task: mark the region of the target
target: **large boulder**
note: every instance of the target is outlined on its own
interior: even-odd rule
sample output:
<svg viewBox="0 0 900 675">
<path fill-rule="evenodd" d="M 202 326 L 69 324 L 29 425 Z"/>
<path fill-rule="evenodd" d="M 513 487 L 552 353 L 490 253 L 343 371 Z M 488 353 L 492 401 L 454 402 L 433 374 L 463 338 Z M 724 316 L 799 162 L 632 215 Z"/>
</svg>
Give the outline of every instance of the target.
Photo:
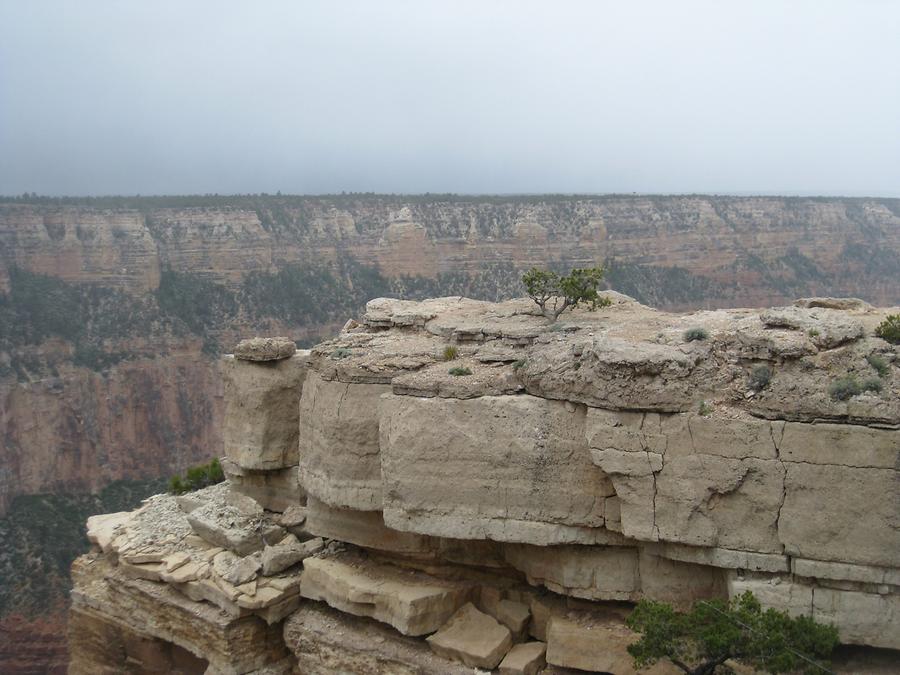
<svg viewBox="0 0 900 675">
<path fill-rule="evenodd" d="M 299 351 L 290 358 L 277 361 L 257 362 L 228 357 L 222 360 L 225 401 L 223 439 L 226 457 L 239 467 L 250 470 L 271 470 L 289 467 L 297 464 L 298 406 L 307 368 L 307 352 Z"/>
<path fill-rule="evenodd" d="M 603 472 L 592 464 L 584 436 L 585 407 L 528 396 L 489 396 L 465 400 L 388 395 L 382 398 L 381 439 L 381 473 L 384 483 L 384 520 L 389 527 L 399 530 L 462 539 L 491 539 L 497 541 L 527 542 L 541 545 L 572 542 L 601 543 L 620 537 L 604 528 L 606 499 L 614 494 L 613 486 Z"/>
<path fill-rule="evenodd" d="M 349 383 L 324 379 L 314 371 L 307 378 L 300 403 L 299 436 L 299 481 L 307 492 L 330 506 L 367 511 L 380 510 L 382 501 L 381 468 L 379 445 L 379 396 L 390 391 L 390 385 Z"/>
</svg>

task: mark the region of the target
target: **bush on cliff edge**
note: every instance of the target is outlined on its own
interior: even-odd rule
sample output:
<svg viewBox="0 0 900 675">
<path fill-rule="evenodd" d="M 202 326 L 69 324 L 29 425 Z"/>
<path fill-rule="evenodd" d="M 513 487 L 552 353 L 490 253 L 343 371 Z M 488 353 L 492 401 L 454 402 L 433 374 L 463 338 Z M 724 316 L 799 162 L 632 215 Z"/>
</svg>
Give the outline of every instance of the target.
<svg viewBox="0 0 900 675">
<path fill-rule="evenodd" d="M 609 306 L 611 302 L 608 298 L 598 296 L 598 289 L 604 275 L 603 267 L 594 268 L 574 268 L 567 276 L 561 276 L 555 272 L 533 268 L 523 275 L 522 281 L 529 296 L 539 308 L 541 312 L 551 323 L 556 321 L 561 313 L 569 308 L 574 308 L 581 304 L 590 304 L 592 309 Z"/>
<path fill-rule="evenodd" d="M 763 610 L 758 600 L 749 591 L 727 602 L 719 599 L 698 601 L 688 613 L 677 612 L 667 603 L 642 600 L 627 619 L 628 626 L 641 634 L 641 639 L 627 647 L 638 668 L 649 666 L 661 659 L 667 659 L 688 675 L 711 675 L 733 671 L 724 662 L 732 660 L 772 674 L 800 671 L 810 673 L 828 672 L 829 659 L 838 642 L 838 633 L 834 627 L 821 624 L 808 617 L 790 617 L 786 612 L 769 609 Z"/>
</svg>

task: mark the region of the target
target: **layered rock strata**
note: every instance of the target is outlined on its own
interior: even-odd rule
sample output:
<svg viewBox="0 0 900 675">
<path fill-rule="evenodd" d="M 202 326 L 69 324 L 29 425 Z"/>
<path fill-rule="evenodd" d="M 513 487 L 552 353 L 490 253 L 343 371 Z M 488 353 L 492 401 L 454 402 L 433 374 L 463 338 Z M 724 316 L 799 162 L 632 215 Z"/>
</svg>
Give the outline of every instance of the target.
<svg viewBox="0 0 900 675">
<path fill-rule="evenodd" d="M 836 625 L 843 643 L 900 650 L 900 349 L 874 336 L 874 329 L 890 311 L 847 300 L 806 299 L 784 308 L 665 314 L 610 292 L 611 307 L 596 311 L 576 310 L 549 326 L 525 300 L 494 304 L 452 297 L 417 303 L 382 299 L 370 302 L 364 319 L 316 348 L 271 363 L 225 358 L 227 484 L 182 497 L 155 496 L 136 512 L 96 516 L 88 524 L 97 551 L 77 562 L 71 635 L 74 671 L 100 664 L 90 653 L 91 635 L 116 635 L 122 645 L 138 635 L 171 662 L 192 653 L 214 672 L 318 672 L 452 673 L 475 667 L 514 673 L 585 671 L 634 672 L 626 647 L 634 637 L 623 624 L 631 603 L 647 597 L 685 607 L 697 600 L 753 591 L 764 605 Z M 842 399 L 830 393 L 835 379 L 878 379 L 865 393 Z M 206 632 L 223 638 L 203 646 L 193 635 Z M 701 327 L 705 339 L 687 340 L 688 330 Z M 196 619 L 183 619 L 185 607 L 196 607 Z M 228 652 L 231 633 L 242 653 Z M 673 672 L 661 662 L 651 672 Z M 157 602 L 162 620 L 149 616 Z"/>
</svg>

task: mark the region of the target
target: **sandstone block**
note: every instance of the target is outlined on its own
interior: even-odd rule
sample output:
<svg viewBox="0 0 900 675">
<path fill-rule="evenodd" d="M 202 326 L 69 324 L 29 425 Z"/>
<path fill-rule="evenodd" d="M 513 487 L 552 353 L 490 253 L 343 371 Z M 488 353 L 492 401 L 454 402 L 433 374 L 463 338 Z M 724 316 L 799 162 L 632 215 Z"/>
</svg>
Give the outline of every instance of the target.
<svg viewBox="0 0 900 675">
<path fill-rule="evenodd" d="M 615 492 L 604 472 L 592 464 L 584 436 L 584 407 L 568 409 L 563 403 L 526 396 L 488 396 L 467 400 L 424 398 L 389 395 L 382 398 L 381 467 L 384 483 L 384 518 L 387 526 L 398 530 L 463 539 L 528 542 L 541 545 L 574 542 L 605 542 L 617 536 L 604 529 L 604 498 Z"/>
<path fill-rule="evenodd" d="M 521 644 L 514 645 L 499 665 L 499 675 L 536 675 L 546 664 L 546 644 L 542 642 L 529 642 Z"/>
<path fill-rule="evenodd" d="M 696 600 L 727 596 L 724 570 L 709 566 L 671 560 L 648 553 L 643 546 L 639 551 L 639 565 L 640 591 L 642 597 L 671 604 L 679 609 L 689 609 Z"/>
<path fill-rule="evenodd" d="M 521 545 L 506 545 L 506 559 L 514 567 L 525 573 L 530 584 L 542 585 L 555 592 L 565 595 L 594 600 L 634 600 L 640 596 L 640 578 L 638 572 L 638 551 L 634 548 L 571 545 L 542 547 Z"/>
<path fill-rule="evenodd" d="M 548 627 L 546 659 L 548 664 L 580 670 L 620 674 L 637 674 L 631 655 L 627 651 L 627 646 L 637 640 L 639 636 L 626 627 L 621 616 L 578 617 L 551 616 Z M 660 662 L 640 672 L 658 675 L 682 672 L 667 663 Z"/>
<path fill-rule="evenodd" d="M 307 354 L 301 352 L 291 358 L 275 362 L 257 363 L 226 357 L 222 362 L 225 399 L 225 422 L 223 430 L 223 439 L 226 456 L 238 466 L 249 470 L 270 470 L 288 467 L 297 464 L 298 405 L 306 371 Z"/>
<path fill-rule="evenodd" d="M 334 539 L 372 549 L 406 555 L 425 556 L 433 556 L 439 544 L 434 538 L 412 533 L 398 531 L 385 526 L 381 511 L 361 511 L 350 509 L 332 507 L 311 496 L 308 500 L 308 517 L 306 529 L 309 533 L 329 539 Z"/>
<path fill-rule="evenodd" d="M 453 662 L 436 655 L 421 638 L 409 637 L 378 621 L 362 619 L 336 610 L 322 603 L 303 602 L 296 611 L 286 619 L 284 626 L 284 639 L 287 646 L 295 655 L 297 671 L 306 675 L 332 675 L 336 673 L 364 673 L 374 675 L 472 675 L 472 669 L 461 663 Z"/>
<path fill-rule="evenodd" d="M 460 661 L 474 668 L 494 669 L 498 666 L 512 646 L 512 637 L 509 629 L 502 625 L 493 618 L 479 611 L 470 602 L 462 607 L 434 634 L 428 637 L 427 641 L 435 653 L 448 658 Z"/>
<path fill-rule="evenodd" d="M 113 540 L 119 533 L 119 529 L 131 518 L 132 512 L 115 512 L 117 513 L 103 514 L 90 516 L 87 521 L 87 536 L 90 541 L 101 548 L 104 552 L 109 549 Z"/>
<path fill-rule="evenodd" d="M 896 469 L 900 452 L 900 435 L 896 430 L 878 429 L 856 425 L 819 423 L 813 424 L 790 422 L 785 425 L 779 444 L 782 459 L 787 462 L 798 462 L 818 464 L 831 464 L 850 467 Z"/>
<path fill-rule="evenodd" d="M 235 359 L 250 361 L 263 362 L 284 359 L 293 356 L 296 350 L 296 343 L 288 337 L 255 337 L 240 341 L 233 351 Z"/>
<path fill-rule="evenodd" d="M 746 551 L 712 547 L 698 547 L 669 543 L 648 545 L 644 550 L 654 555 L 664 557 L 672 560 L 727 569 L 738 569 L 752 571 L 787 572 L 790 568 L 789 559 L 786 555 L 757 553 Z"/>
<path fill-rule="evenodd" d="M 287 509 L 301 504 L 305 497 L 305 493 L 299 483 L 297 466 L 281 469 L 262 471 L 242 470 L 241 475 L 231 474 L 226 466 L 225 471 L 232 491 L 237 492 L 251 498 L 268 511 L 283 512 Z"/>
<path fill-rule="evenodd" d="M 663 470 L 656 476 L 655 523 L 661 540 L 692 545 L 727 548 L 765 553 L 780 553 L 782 548 L 777 531 L 779 511 L 783 499 L 785 469 L 780 461 L 751 458 L 740 460 L 704 454 L 666 458 Z M 623 530 L 625 530 L 625 515 L 623 509 Z"/>
<path fill-rule="evenodd" d="M 788 554 L 818 560 L 889 567 L 897 566 L 900 547 L 900 491 L 897 487 L 900 474 L 894 469 L 849 467 L 830 464 L 824 465 L 786 462 L 785 498 L 778 526 L 778 534 Z"/>
<path fill-rule="evenodd" d="M 324 548 L 324 542 L 320 537 L 301 543 L 293 534 L 289 534 L 280 542 L 273 546 L 266 546 L 262 554 L 262 573 L 268 576 L 276 574 L 317 553 Z"/>
<path fill-rule="evenodd" d="M 870 645 L 890 649 L 900 649 L 900 595 L 863 592 L 825 588 L 814 588 L 812 600 L 812 616 L 817 622 L 832 623 L 838 628 L 841 641 L 845 643 Z"/>
<path fill-rule="evenodd" d="M 368 616 L 390 624 L 405 635 L 423 635 L 439 629 L 453 613 L 467 601 L 472 591 L 472 585 L 462 582 L 441 580 L 424 574 L 409 572 L 390 565 L 380 564 L 349 557 L 338 558 L 310 558 L 305 561 L 301 584 L 301 594 L 306 598 L 324 601 L 336 609 L 359 616 Z"/>
<path fill-rule="evenodd" d="M 299 480 L 305 491 L 331 506 L 361 510 L 381 510 L 382 498 L 378 402 L 381 394 L 390 391 L 390 385 L 368 384 L 354 384 L 326 380 L 316 373 L 311 373 L 306 381 L 300 405 L 299 458 Z"/>
</svg>

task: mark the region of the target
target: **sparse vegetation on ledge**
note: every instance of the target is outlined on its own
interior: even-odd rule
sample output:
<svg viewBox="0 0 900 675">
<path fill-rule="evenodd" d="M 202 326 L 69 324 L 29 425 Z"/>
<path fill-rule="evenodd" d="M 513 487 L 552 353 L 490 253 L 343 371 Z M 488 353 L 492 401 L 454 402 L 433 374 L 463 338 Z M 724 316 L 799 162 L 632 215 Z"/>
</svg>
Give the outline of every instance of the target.
<svg viewBox="0 0 900 675">
<path fill-rule="evenodd" d="M 551 322 L 555 322 L 566 309 L 573 309 L 580 304 L 590 304 L 591 309 L 610 306 L 611 302 L 608 298 L 599 296 L 598 289 L 605 273 L 601 266 L 592 268 L 574 268 L 567 276 L 561 276 L 555 272 L 533 268 L 523 275 L 522 280 L 528 295 L 540 309 L 542 314 Z"/>
<path fill-rule="evenodd" d="M 225 476 L 218 458 L 213 458 L 209 463 L 193 466 L 187 469 L 184 477 L 176 475 L 169 480 L 169 493 L 178 495 L 193 491 L 222 482 Z"/>
<path fill-rule="evenodd" d="M 879 337 L 890 343 L 895 345 L 900 344 L 900 314 L 889 315 L 879 324 L 874 333 Z"/>
<path fill-rule="evenodd" d="M 683 337 L 686 342 L 699 341 L 704 341 L 708 339 L 709 335 L 707 330 L 701 327 L 694 327 L 685 331 Z"/>
<path fill-rule="evenodd" d="M 472 371 L 466 367 L 454 367 L 450 369 L 449 368 L 448 373 L 453 376 L 464 376 L 471 375 Z"/>
<path fill-rule="evenodd" d="M 774 674 L 792 672 L 827 672 L 831 655 L 838 643 L 838 631 L 833 626 L 825 625 L 805 616 L 791 617 L 787 612 L 770 609 L 763 610 L 759 601 L 748 591 L 728 602 L 718 599 L 697 601 L 689 613 L 678 612 L 666 603 L 642 600 L 627 619 L 628 626 L 642 634 L 640 640 L 627 647 L 637 668 L 643 668 L 666 658 L 688 675 L 711 675 L 717 672 L 730 672 L 725 661 L 733 660 L 758 670 Z"/>
</svg>

